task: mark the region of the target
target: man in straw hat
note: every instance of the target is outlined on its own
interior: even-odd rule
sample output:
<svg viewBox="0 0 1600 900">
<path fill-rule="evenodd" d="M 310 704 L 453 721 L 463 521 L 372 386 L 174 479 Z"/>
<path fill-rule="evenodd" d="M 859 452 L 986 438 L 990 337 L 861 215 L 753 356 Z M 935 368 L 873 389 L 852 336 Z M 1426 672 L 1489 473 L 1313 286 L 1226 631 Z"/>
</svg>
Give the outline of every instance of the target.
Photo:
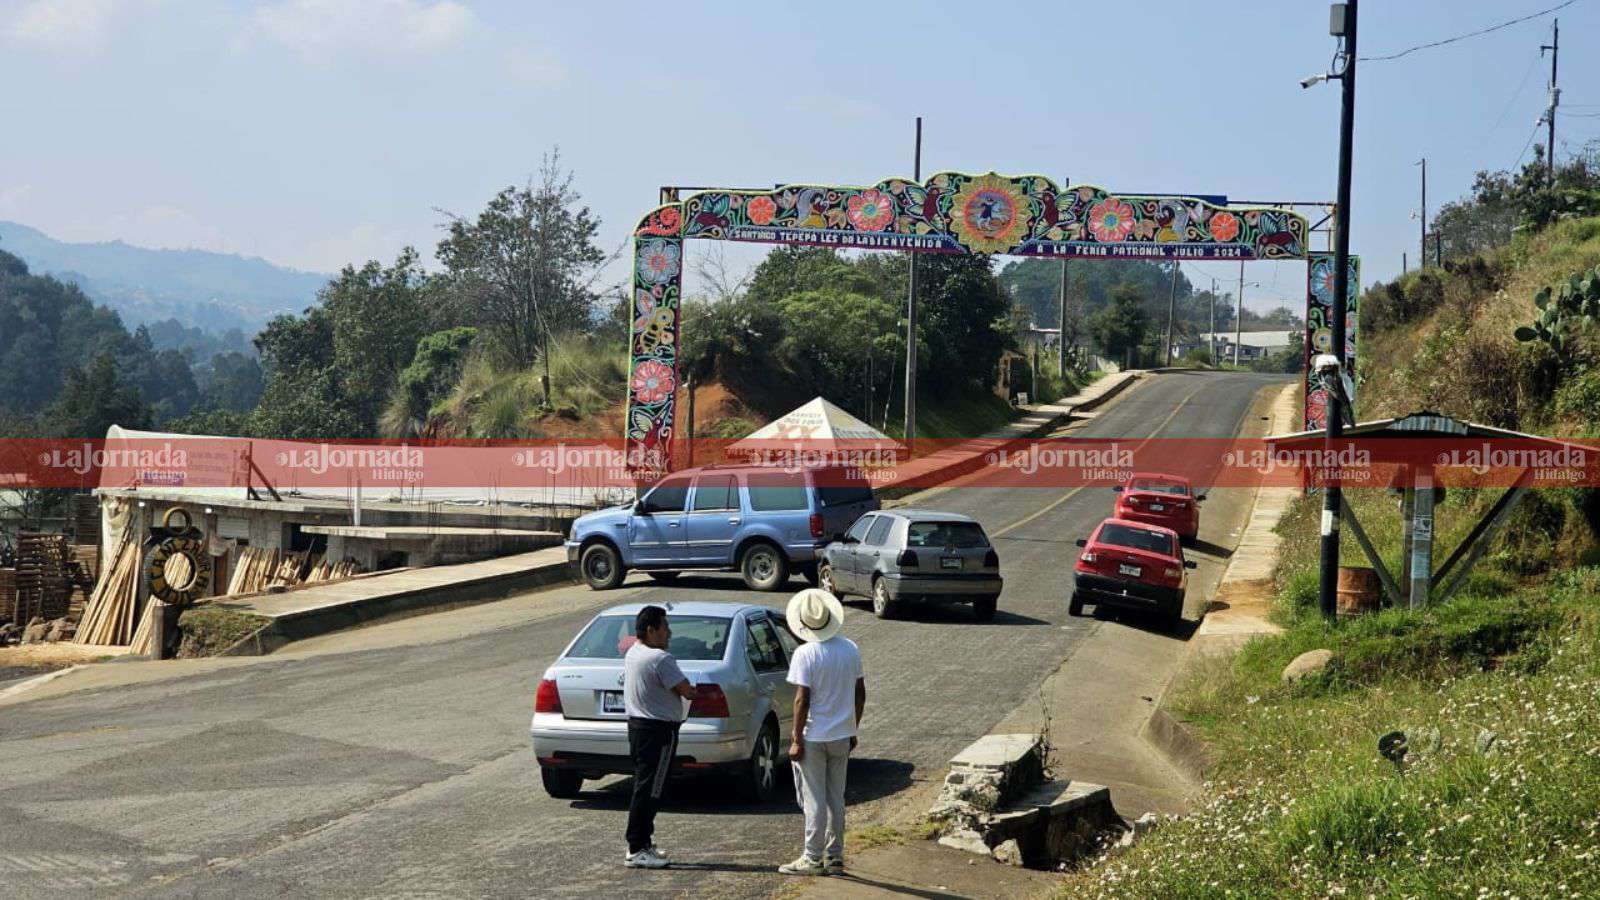
<svg viewBox="0 0 1600 900">
<path fill-rule="evenodd" d="M 849 753 L 857 746 L 857 728 L 864 709 L 866 694 L 861 657 L 856 643 L 840 635 L 844 608 L 832 593 L 811 587 L 792 596 L 786 612 L 789 629 L 805 642 L 792 655 L 787 681 L 797 686 L 790 751 L 799 802 L 803 808 L 805 823 L 805 851 L 798 859 L 779 868 L 780 873 L 798 875 L 842 874 L 846 776 Z"/>
</svg>

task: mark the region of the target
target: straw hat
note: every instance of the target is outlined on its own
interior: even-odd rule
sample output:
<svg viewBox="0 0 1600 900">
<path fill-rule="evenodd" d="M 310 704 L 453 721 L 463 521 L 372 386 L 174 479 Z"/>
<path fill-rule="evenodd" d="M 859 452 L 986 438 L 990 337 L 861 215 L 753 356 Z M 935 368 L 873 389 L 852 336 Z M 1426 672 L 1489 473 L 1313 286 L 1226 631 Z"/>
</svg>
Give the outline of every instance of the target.
<svg viewBox="0 0 1600 900">
<path fill-rule="evenodd" d="M 786 620 L 791 631 L 803 640 L 811 642 L 823 642 L 836 635 L 842 626 L 843 608 L 837 597 L 831 593 L 818 588 L 807 588 L 796 593 L 789 601 L 786 612 Z"/>
</svg>

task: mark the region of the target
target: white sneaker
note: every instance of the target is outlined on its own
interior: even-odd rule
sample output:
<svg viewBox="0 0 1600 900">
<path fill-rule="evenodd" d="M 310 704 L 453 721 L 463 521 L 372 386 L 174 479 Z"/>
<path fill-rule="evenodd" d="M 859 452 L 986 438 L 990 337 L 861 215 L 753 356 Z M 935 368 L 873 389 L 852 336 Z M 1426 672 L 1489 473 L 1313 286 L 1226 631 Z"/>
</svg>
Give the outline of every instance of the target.
<svg viewBox="0 0 1600 900">
<path fill-rule="evenodd" d="M 811 860 L 808 856 L 803 855 L 794 861 L 779 867 L 779 873 L 789 875 L 820 876 L 828 874 L 823 862 Z"/>
<path fill-rule="evenodd" d="M 670 856 L 668 852 L 656 845 L 651 844 L 648 849 L 662 859 L 670 861 Z"/>
<path fill-rule="evenodd" d="M 630 868 L 659 869 L 668 867 L 670 863 L 667 859 L 656 853 L 653 847 L 648 847 L 635 853 L 625 855 L 624 866 Z"/>
</svg>

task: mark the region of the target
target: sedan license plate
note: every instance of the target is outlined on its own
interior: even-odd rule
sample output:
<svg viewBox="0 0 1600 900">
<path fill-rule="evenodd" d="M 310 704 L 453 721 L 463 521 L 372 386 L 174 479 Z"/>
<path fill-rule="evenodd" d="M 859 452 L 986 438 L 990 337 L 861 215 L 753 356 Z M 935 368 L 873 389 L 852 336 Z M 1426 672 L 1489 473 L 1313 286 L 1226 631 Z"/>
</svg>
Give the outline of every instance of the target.
<svg viewBox="0 0 1600 900">
<path fill-rule="evenodd" d="M 946 569 L 960 569 L 962 566 L 962 560 L 958 557 L 941 557 L 941 568 Z"/>
<path fill-rule="evenodd" d="M 625 705 L 622 691 L 602 691 L 601 696 L 601 713 L 625 713 Z"/>
<path fill-rule="evenodd" d="M 1139 577 L 1143 569 L 1139 566 L 1123 564 L 1119 564 L 1118 570 L 1120 574 L 1132 577 Z"/>
<path fill-rule="evenodd" d="M 1166 510 L 1166 506 L 1162 504 L 1151 504 L 1150 507 L 1151 511 L 1156 512 L 1163 512 Z"/>
</svg>

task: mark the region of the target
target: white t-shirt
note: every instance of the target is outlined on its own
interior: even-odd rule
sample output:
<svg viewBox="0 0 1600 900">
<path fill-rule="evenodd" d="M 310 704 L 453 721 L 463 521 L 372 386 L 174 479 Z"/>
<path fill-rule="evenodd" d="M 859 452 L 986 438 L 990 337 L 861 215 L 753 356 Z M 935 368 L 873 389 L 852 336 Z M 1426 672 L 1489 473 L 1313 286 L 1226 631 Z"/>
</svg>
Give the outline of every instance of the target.
<svg viewBox="0 0 1600 900">
<path fill-rule="evenodd" d="M 824 742 L 856 736 L 855 707 L 855 685 L 864 674 L 859 650 L 856 644 L 847 638 L 836 635 L 825 642 L 806 642 L 796 649 L 792 657 L 787 677 L 788 683 L 810 688 L 809 717 L 805 727 L 804 739 L 809 742 Z"/>
</svg>

